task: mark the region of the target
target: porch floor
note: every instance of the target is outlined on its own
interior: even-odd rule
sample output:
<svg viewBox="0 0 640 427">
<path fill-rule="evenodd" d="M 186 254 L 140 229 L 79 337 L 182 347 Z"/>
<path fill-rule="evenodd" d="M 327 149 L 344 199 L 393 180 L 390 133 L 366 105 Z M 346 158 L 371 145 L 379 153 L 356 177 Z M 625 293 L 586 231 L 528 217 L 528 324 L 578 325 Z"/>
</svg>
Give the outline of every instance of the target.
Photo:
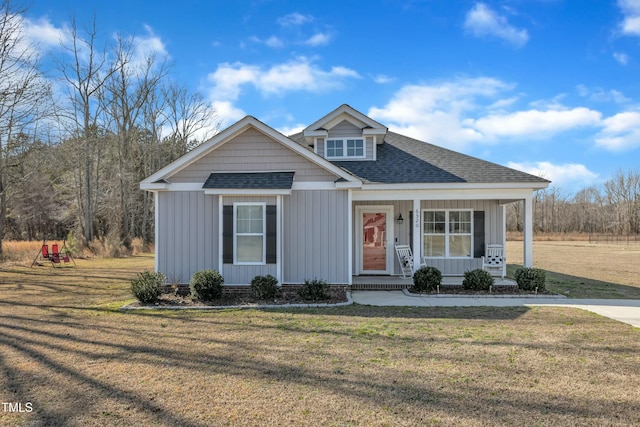
<svg viewBox="0 0 640 427">
<path fill-rule="evenodd" d="M 353 276 L 351 290 L 371 290 L 375 289 L 386 290 L 410 288 L 413 284 L 412 278 L 404 278 L 401 276 Z M 462 276 L 442 276 L 442 287 L 461 287 L 464 277 Z M 517 286 L 516 282 L 507 278 L 494 277 L 495 281 L 495 286 Z"/>
</svg>

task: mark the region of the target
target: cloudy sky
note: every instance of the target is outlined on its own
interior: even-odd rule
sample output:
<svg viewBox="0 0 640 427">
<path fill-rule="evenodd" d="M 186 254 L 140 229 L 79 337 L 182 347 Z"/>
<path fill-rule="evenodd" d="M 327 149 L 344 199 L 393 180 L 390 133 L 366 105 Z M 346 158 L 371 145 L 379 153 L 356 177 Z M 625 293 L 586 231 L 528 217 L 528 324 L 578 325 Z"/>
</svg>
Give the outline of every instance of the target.
<svg viewBox="0 0 640 427">
<path fill-rule="evenodd" d="M 640 0 L 542 0 L 464 1 L 441 0 L 297 1 L 267 0 L 156 1 L 34 0 L 24 19 L 26 31 L 44 54 L 55 52 L 68 33 L 71 16 L 80 24 L 89 23 L 95 14 L 100 37 L 106 40 L 117 33 L 135 35 L 140 53 L 156 52 L 171 59 L 173 78 L 199 91 L 214 103 L 224 127 L 249 114 L 290 135 L 345 102 L 397 132 L 551 179 L 562 190 L 569 193 L 606 181 L 618 170 L 640 169 Z"/>
</svg>

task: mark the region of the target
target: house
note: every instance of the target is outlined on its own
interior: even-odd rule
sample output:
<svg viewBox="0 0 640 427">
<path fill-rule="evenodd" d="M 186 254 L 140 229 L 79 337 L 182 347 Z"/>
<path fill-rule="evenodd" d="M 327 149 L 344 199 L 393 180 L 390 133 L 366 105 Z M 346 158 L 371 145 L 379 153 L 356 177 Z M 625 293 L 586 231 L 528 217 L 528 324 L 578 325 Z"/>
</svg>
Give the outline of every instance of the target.
<svg viewBox="0 0 640 427">
<path fill-rule="evenodd" d="M 198 147 L 141 182 L 140 188 L 155 194 L 155 226 L 156 270 L 164 273 L 173 283 L 187 283 L 194 272 L 204 269 L 218 269 L 228 285 L 248 285 L 254 276 L 272 274 L 283 284 L 300 284 L 306 279 L 320 278 L 331 284 L 351 285 L 354 276 L 379 275 L 393 276 L 402 273 L 393 247 L 398 244 L 411 245 L 417 268 L 422 257 L 445 275 L 462 275 L 465 271 L 480 267 L 486 244 L 505 244 L 505 205 L 524 200 L 524 264 L 532 267 L 532 199 L 534 191 L 548 187 L 547 180 L 446 149 L 392 132 L 383 125 L 347 105 L 342 105 L 289 138 L 251 116 L 243 118 Z"/>
</svg>

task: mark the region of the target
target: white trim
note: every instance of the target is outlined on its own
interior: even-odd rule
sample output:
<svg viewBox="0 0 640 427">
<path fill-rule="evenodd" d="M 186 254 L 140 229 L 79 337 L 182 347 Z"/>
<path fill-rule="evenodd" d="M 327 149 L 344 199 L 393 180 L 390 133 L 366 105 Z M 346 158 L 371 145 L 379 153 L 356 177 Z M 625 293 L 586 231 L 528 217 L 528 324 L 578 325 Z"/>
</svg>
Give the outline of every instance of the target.
<svg viewBox="0 0 640 427">
<path fill-rule="evenodd" d="M 340 160 L 361 160 L 366 158 L 366 138 L 360 137 L 338 137 L 334 138 L 332 137 L 330 138 L 326 138 L 324 142 L 324 157 L 329 160 L 335 161 Z M 328 141 L 340 141 L 342 144 L 343 156 L 328 156 Z M 348 149 L 347 145 L 349 140 L 362 142 L 362 155 L 355 156 L 349 156 L 347 153 Z"/>
<path fill-rule="evenodd" d="M 524 198 L 524 234 L 523 238 L 524 252 L 523 257 L 524 267 L 533 267 L 533 201 L 532 194 L 530 194 Z"/>
<path fill-rule="evenodd" d="M 348 120 L 350 123 L 355 124 L 353 121 L 348 119 L 349 115 L 353 119 L 360 121 L 363 124 L 372 128 L 383 130 L 386 135 L 387 128 L 383 125 L 358 111 L 345 103 L 334 110 L 308 126 L 303 131 L 304 135 L 310 134 L 317 131 L 320 128 L 331 129 L 330 123 L 331 124 L 338 118 L 340 119 L 334 124 L 337 124 L 343 120 Z M 348 117 L 339 117 L 344 114 Z"/>
<path fill-rule="evenodd" d="M 532 194 L 532 188 L 497 188 L 493 189 L 487 188 L 483 189 L 463 188 L 432 189 L 423 187 L 421 190 L 398 190 L 376 191 L 367 191 L 363 184 L 363 189 L 355 191 L 353 197 L 354 201 L 373 201 L 396 200 L 412 200 L 416 198 L 424 200 L 461 200 L 514 199 L 520 200 Z"/>
<path fill-rule="evenodd" d="M 290 195 L 292 190 L 286 189 L 204 189 L 204 193 L 207 195 L 232 195 L 245 196 L 249 195 L 253 196 L 286 195 Z"/>
<path fill-rule="evenodd" d="M 348 243 L 348 283 L 350 287 L 352 285 L 353 269 L 353 259 L 354 255 L 353 248 L 354 241 L 353 228 L 353 224 L 354 220 L 353 215 L 353 210 L 352 195 L 353 191 L 349 189 L 347 194 L 348 200 L 348 221 L 347 225 Z"/>
<path fill-rule="evenodd" d="M 282 225 L 283 221 L 282 216 L 282 195 L 277 195 L 276 198 L 276 278 L 280 287 L 282 284 L 282 255 L 283 257 L 282 248 Z M 265 237 L 265 245 L 266 243 L 266 235 Z M 265 232 L 266 230 L 266 223 L 265 225 Z M 266 250 L 265 252 L 265 258 L 266 256 Z"/>
<path fill-rule="evenodd" d="M 223 254 L 224 248 L 223 242 L 224 236 L 224 226 L 223 217 L 224 209 L 223 211 L 224 203 L 224 197 L 221 195 L 217 196 L 218 202 L 218 252 L 219 250 L 218 259 L 218 270 L 224 277 L 224 252 Z"/>
<path fill-rule="evenodd" d="M 465 208 L 461 209 L 455 208 L 448 209 L 430 208 L 428 209 L 421 209 L 421 217 L 424 218 L 426 212 L 445 212 L 445 233 L 441 235 L 444 236 L 444 256 L 427 256 L 423 254 L 424 246 L 424 238 L 425 234 L 424 229 L 424 220 L 421 220 L 421 227 L 420 234 L 421 248 L 420 255 L 427 259 L 463 260 L 474 259 L 474 220 L 473 209 Z M 449 229 L 451 212 L 469 212 L 470 220 L 470 233 L 453 233 L 453 235 L 466 236 L 470 236 L 470 256 L 450 256 L 449 238 L 452 234 Z M 428 234 L 438 236 L 441 234 Z"/>
<path fill-rule="evenodd" d="M 159 260 L 158 251 L 160 247 L 159 242 L 159 230 L 160 232 L 159 221 L 160 216 L 159 213 L 159 195 L 156 191 L 153 195 L 154 199 L 154 245 L 155 249 L 154 266 L 154 271 L 157 272 L 159 271 Z"/>
<path fill-rule="evenodd" d="M 421 215 L 421 199 L 413 199 L 413 224 L 410 226 L 413 227 L 413 243 L 412 252 L 414 255 L 414 270 L 419 270 L 421 263 L 422 248 L 421 227 L 422 222 Z"/>
<path fill-rule="evenodd" d="M 358 243 L 355 245 L 357 266 L 357 274 L 376 274 L 391 275 L 394 271 L 394 220 L 394 205 L 356 205 L 356 234 L 355 238 Z M 367 212 L 374 213 L 384 212 L 387 214 L 386 233 L 386 266 L 385 270 L 363 270 L 363 255 L 361 242 L 363 241 L 363 233 L 362 214 Z"/>
<path fill-rule="evenodd" d="M 375 134 L 373 137 L 372 158 L 372 160 L 375 161 L 377 160 L 377 137 Z"/>
<path fill-rule="evenodd" d="M 301 145 L 291 140 L 279 132 L 251 116 L 246 116 L 204 143 L 165 167 L 148 177 L 139 184 L 141 188 L 161 179 L 165 179 L 182 170 L 191 164 L 232 139 L 239 134 L 252 127 L 285 146 L 310 161 L 324 169 L 348 181 L 358 182 L 359 180 L 333 164 L 321 157 L 316 155 Z"/>
<path fill-rule="evenodd" d="M 292 190 L 336 190 L 336 183 L 331 181 L 322 182 L 306 181 L 300 182 L 294 182 L 292 186 Z"/>
<path fill-rule="evenodd" d="M 233 265 L 266 265 L 266 240 L 267 236 L 266 223 L 266 202 L 234 202 L 233 205 Z M 237 251 L 238 247 L 237 240 L 238 235 L 237 230 L 237 206 L 262 206 L 262 226 L 263 230 L 262 233 L 244 233 L 241 235 L 254 236 L 261 235 L 263 248 L 262 253 L 262 262 L 239 262 L 237 259 Z"/>
<path fill-rule="evenodd" d="M 140 189 L 150 191 L 157 191 L 166 190 L 170 187 L 168 183 L 141 183 L 140 185 Z"/>
</svg>

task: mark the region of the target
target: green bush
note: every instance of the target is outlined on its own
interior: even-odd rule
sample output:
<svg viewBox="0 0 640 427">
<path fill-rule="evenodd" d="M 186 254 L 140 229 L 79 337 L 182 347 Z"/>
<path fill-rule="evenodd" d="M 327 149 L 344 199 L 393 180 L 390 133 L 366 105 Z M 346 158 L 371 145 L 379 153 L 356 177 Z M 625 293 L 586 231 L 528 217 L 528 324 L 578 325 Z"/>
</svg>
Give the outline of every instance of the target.
<svg viewBox="0 0 640 427">
<path fill-rule="evenodd" d="M 314 279 L 312 280 L 306 280 L 302 286 L 298 291 L 300 297 L 306 301 L 316 301 L 329 299 L 329 285 L 323 280 Z"/>
<path fill-rule="evenodd" d="M 519 268 L 515 273 L 515 278 L 519 288 L 526 291 L 534 291 L 537 287 L 539 291 L 544 291 L 545 289 L 546 274 L 544 270 L 539 269 L 535 268 Z"/>
<path fill-rule="evenodd" d="M 416 271 L 413 276 L 413 290 L 417 292 L 428 292 L 436 289 L 441 284 L 442 280 L 442 274 L 437 268 L 433 267 L 422 267 Z"/>
<path fill-rule="evenodd" d="M 268 299 L 273 299 L 278 295 L 279 289 L 277 286 L 278 282 L 276 278 L 270 275 L 264 276 L 257 276 L 252 279 L 251 284 L 251 290 L 254 297 L 261 300 Z"/>
<path fill-rule="evenodd" d="M 134 296 L 142 303 L 153 303 L 157 301 L 162 292 L 162 286 L 166 279 L 166 278 L 163 274 L 159 272 L 143 271 L 135 278 L 130 281 L 131 285 L 131 290 Z"/>
<path fill-rule="evenodd" d="M 217 270 L 202 270 L 197 272 L 191 277 L 190 286 L 191 295 L 193 299 L 204 301 L 210 301 L 221 297 L 223 288 L 224 279 Z"/>
<path fill-rule="evenodd" d="M 480 269 L 475 269 L 464 273 L 463 288 L 470 290 L 489 290 L 490 286 L 494 285 L 494 278 L 487 271 Z"/>
</svg>

